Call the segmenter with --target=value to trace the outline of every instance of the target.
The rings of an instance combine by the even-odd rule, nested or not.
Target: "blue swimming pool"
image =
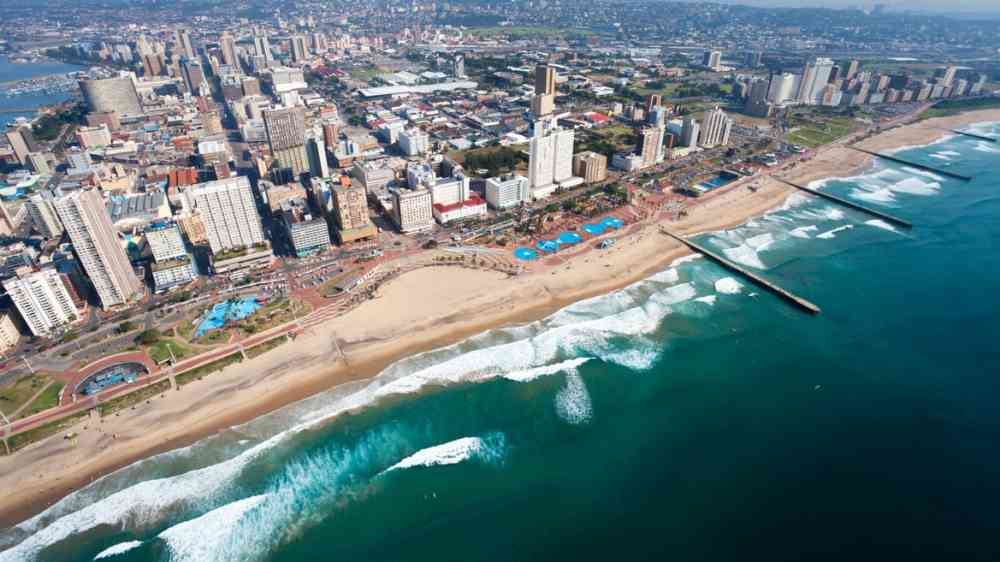
[[[563,231],[557,239],[558,243],[563,244],[569,245],[576,244],[582,241],[582,237],[578,234],[574,232],[568,231]]]
[[[539,255],[536,251],[530,248],[520,247],[515,250],[514,253],[515,257],[521,260],[528,261],[532,261],[538,259]]]
[[[620,228],[624,226],[624,222],[620,219],[616,217],[607,217],[602,220],[600,224],[606,229],[610,229],[615,230]]]
[[[604,233],[605,227],[601,224],[585,224],[581,227],[586,233],[595,236],[599,235]]]
[[[231,299],[213,306],[199,325],[195,333],[195,337],[200,337],[208,332],[223,327],[227,322],[241,320],[251,315],[262,307],[255,298],[249,298]]]
[[[708,190],[720,187],[732,182],[741,176],[727,172],[723,172],[716,176],[699,184],[702,187]]]
[[[540,250],[544,252],[551,253],[556,253],[559,249],[559,243],[554,240],[541,240],[536,243],[536,247]]]

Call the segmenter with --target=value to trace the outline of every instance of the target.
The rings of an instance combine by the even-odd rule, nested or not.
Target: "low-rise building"
[[[607,178],[607,156],[594,152],[588,151],[575,154],[573,162],[574,175],[583,178],[585,183],[595,183],[603,181]]]
[[[526,177],[515,175],[498,177],[486,179],[485,191],[486,199],[490,206],[496,209],[506,209],[514,207],[530,200],[529,182]]]
[[[302,257],[325,250],[330,244],[330,237],[328,224],[324,218],[314,216],[310,210],[306,198],[295,198],[282,201],[280,211],[282,223],[296,255]]]

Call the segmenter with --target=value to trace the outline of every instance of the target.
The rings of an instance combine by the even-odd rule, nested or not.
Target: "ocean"
[[[68,99],[72,96],[72,92],[64,93],[43,93],[39,92],[12,96],[0,95],[0,126],[14,121],[19,117],[32,117],[40,106],[59,103]],[[55,62],[47,63],[18,64],[9,62],[7,57],[0,56],[0,83],[58,74],[73,72],[85,69],[85,67]],[[28,111],[13,111],[21,109],[31,109]]]
[[[963,182],[887,162],[861,174],[812,184],[910,220],[916,225],[907,231],[819,199],[793,194],[783,207],[734,229],[701,235],[699,240],[822,307],[822,314],[811,317],[704,259],[686,259],[620,291],[573,304],[538,322],[488,331],[455,345],[405,358],[371,380],[334,389],[192,445],[137,462],[73,493],[36,517],[0,533],[0,561],[297,561],[718,560],[998,560],[1000,440],[1000,346],[995,335],[1000,315],[1000,145],[953,136],[935,144],[898,151],[903,157],[972,174],[975,180]],[[974,131],[1000,136],[1000,124],[978,124]]]

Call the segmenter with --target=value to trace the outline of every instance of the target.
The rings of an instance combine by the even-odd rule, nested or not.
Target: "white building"
[[[559,187],[570,187],[582,183],[581,179],[573,176],[572,171],[573,148],[575,132],[571,129],[563,129],[557,126],[555,119],[535,121],[533,136],[529,143],[529,182],[532,198],[541,199],[549,196]]]
[[[461,175],[451,178],[437,181],[431,189],[434,217],[440,224],[446,224],[451,221],[469,218],[479,218],[485,216],[487,212],[486,202],[470,190],[470,179]]]
[[[3,285],[25,323],[34,335],[41,337],[47,337],[57,329],[65,327],[82,318],[65,286],[63,279],[55,269],[44,269],[5,280]]]
[[[425,154],[429,151],[430,143],[428,134],[419,129],[409,129],[401,132],[398,137],[399,147],[407,156],[415,156]]]
[[[772,104],[779,105],[792,100],[798,90],[801,76],[789,73],[772,75],[766,99]]]
[[[359,161],[354,162],[350,175],[362,185],[369,194],[376,193],[385,189],[391,181],[395,180],[395,172],[388,164],[388,160],[367,161],[363,162]]]
[[[615,153],[612,158],[612,168],[627,172],[632,172],[642,169],[643,165],[643,158],[641,155],[633,153]]]
[[[167,261],[181,257],[186,256],[187,252],[179,227],[176,224],[171,223],[152,225],[145,231],[145,238],[155,261]]]
[[[821,102],[823,89],[828,83],[834,64],[831,59],[819,57],[812,62],[806,64],[804,68],[800,85],[798,91],[797,100],[802,103],[809,104],[818,104]]]
[[[46,238],[57,238],[61,236],[64,231],[62,224],[59,220],[53,204],[53,197],[50,191],[44,191],[31,195],[28,199],[25,205],[33,226],[40,234]]]
[[[102,307],[106,309],[126,303],[142,293],[142,284],[135,274],[118,237],[102,197],[96,190],[82,190],[54,199],[54,205],[60,219],[68,234],[85,272],[96,290]]]
[[[404,233],[418,232],[433,227],[434,220],[432,206],[432,195],[430,189],[404,189],[398,188],[392,190],[393,206],[393,217],[399,230]]]
[[[199,184],[186,192],[191,204],[202,220],[211,249],[214,254],[233,249],[247,248],[265,243],[260,217],[257,211],[250,185],[246,177],[238,176],[232,178]]]
[[[731,129],[733,124],[733,120],[727,116],[721,108],[716,107],[712,110],[706,111],[704,115],[699,144],[704,148],[712,148],[718,146],[728,146]]]
[[[435,173],[430,165],[425,163],[409,163],[406,168],[407,180],[407,184],[410,189],[425,188],[431,188],[436,184],[437,178]]]
[[[680,144],[686,147],[694,147],[698,145],[700,134],[700,125],[693,117],[688,116],[683,119],[682,126]]]
[[[5,353],[10,349],[16,346],[21,336],[19,331],[10,314],[0,314],[0,353]]]
[[[485,192],[487,202],[495,209],[505,209],[513,207],[530,200],[529,179],[522,176],[512,175],[510,176],[487,178]]]

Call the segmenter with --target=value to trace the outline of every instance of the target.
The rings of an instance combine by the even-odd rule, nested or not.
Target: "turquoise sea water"
[[[885,163],[857,177],[826,181],[824,189],[869,203],[917,224],[905,232],[819,200],[793,195],[784,208],[736,229],[702,236],[704,242],[823,307],[821,316],[806,315],[702,259],[687,260],[627,289],[573,305],[537,323],[484,333],[457,345],[404,359],[370,381],[331,391],[183,449],[138,462],[92,484],[30,520],[0,533],[0,560],[252,560],[292,562],[322,560],[838,560],[997,560],[998,541],[1000,356],[995,330],[1000,316],[1000,146],[965,137],[901,151],[900,155],[974,174],[968,184]],[[357,413],[322,422],[330,414],[360,406]],[[975,129],[1000,136],[1000,126],[984,124]]]

